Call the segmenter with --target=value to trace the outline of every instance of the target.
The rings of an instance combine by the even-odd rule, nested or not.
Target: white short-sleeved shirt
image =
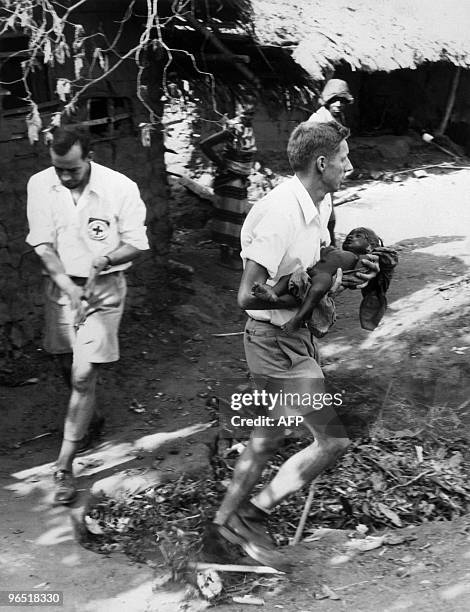
[[[110,253],[123,242],[141,250],[149,249],[145,225],[146,209],[136,184],[124,175],[91,161],[91,168],[89,181],[77,203],[74,203],[70,190],[61,185],[54,168],[51,167],[32,176],[28,183],[27,213],[29,225],[29,233],[25,241],[33,247],[50,242],[55,248],[67,274],[73,276],[88,277],[93,258]],[[109,271],[116,271],[128,268],[132,264],[126,263],[114,266]]]
[[[248,214],[241,231],[242,257],[245,261],[249,258],[267,269],[269,275],[268,284],[275,285],[281,277],[292,273],[299,268],[307,268],[319,261],[321,244],[330,245],[330,237],[327,226],[332,209],[331,195],[327,194],[317,207],[299,179],[295,176],[284,181],[254,205]],[[298,308],[273,310],[250,310],[246,313],[253,318],[262,321],[267,321],[277,326],[281,326],[291,318]]]

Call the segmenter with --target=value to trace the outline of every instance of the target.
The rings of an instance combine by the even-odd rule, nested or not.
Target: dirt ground
[[[107,419],[105,435],[98,446],[75,460],[82,495],[75,508],[51,507],[50,469],[57,452],[67,393],[55,363],[36,346],[29,347],[2,376],[0,426],[0,511],[0,588],[63,590],[65,610],[99,612],[104,610],[137,612],[203,609],[203,603],[184,603],[184,587],[151,589],[161,572],[161,559],[145,565],[130,562],[123,554],[98,555],[76,544],[70,518],[78,510],[92,484],[107,478],[164,461],[168,472],[210,469],[201,449],[207,445],[207,432],[195,434],[189,427],[211,421],[206,402],[218,380],[243,375],[246,369],[240,336],[217,337],[212,334],[242,331],[245,317],[235,304],[239,275],[218,266],[216,247],[207,243],[206,229],[175,233],[172,258],[195,269],[193,277],[176,276],[160,297],[157,292],[144,306],[125,315],[121,336],[121,362],[103,369],[98,394]],[[469,437],[470,267],[470,169],[432,172],[423,178],[401,175],[401,182],[365,181],[359,200],[337,207],[339,236],[358,225],[370,226],[399,250],[400,264],[390,290],[387,318],[374,333],[359,328],[357,310],[360,296],[348,291],[338,297],[338,322],[321,344],[323,367],[331,386],[345,391],[349,415],[365,417],[372,434],[426,427],[451,440]],[[288,551],[299,561],[294,577],[277,581],[263,591],[265,609],[292,612],[339,609],[366,612],[407,610],[420,611],[467,611],[470,594],[470,524],[468,516],[450,521],[439,521],[397,531],[411,536],[404,545],[382,547],[338,564],[348,534],[336,533]],[[326,584],[341,598],[316,599]],[[252,610],[252,605],[221,605],[220,611]]]

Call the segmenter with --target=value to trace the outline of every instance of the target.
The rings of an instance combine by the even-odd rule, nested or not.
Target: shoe
[[[236,512],[232,513],[226,523],[217,526],[220,535],[233,544],[239,545],[245,552],[248,555],[262,565],[269,566],[284,572],[289,572],[292,568],[291,563],[286,559],[285,555],[277,551],[275,542],[267,530],[266,523],[268,515],[249,502],[247,502]]]
[[[54,503],[58,505],[60,504],[65,505],[72,503],[76,499],[77,492],[75,480],[71,471],[65,470],[58,470],[53,474],[53,479],[56,490],[54,496]]]

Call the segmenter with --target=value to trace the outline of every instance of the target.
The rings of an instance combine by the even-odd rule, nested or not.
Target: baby
[[[287,332],[293,332],[301,327],[308,321],[308,326],[317,337],[323,337],[335,320],[334,302],[327,296],[336,280],[342,280],[335,278],[339,268],[343,274],[353,274],[358,271],[367,272],[366,268],[362,266],[360,256],[370,253],[383,247],[383,242],[371,229],[359,227],[352,230],[347,236],[342,246],[342,250],[335,247],[324,247],[321,251],[321,258],[317,263],[306,271],[300,270],[290,275],[284,276],[273,286],[256,283],[252,289],[253,295],[275,303],[279,300],[279,296],[288,293],[295,295],[301,302],[299,310],[282,328]]]

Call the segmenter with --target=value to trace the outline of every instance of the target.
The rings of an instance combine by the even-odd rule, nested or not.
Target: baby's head
[[[358,255],[369,253],[375,248],[383,245],[382,239],[371,229],[363,227],[359,227],[352,230],[346,237],[342,247],[344,250],[352,252]]]

